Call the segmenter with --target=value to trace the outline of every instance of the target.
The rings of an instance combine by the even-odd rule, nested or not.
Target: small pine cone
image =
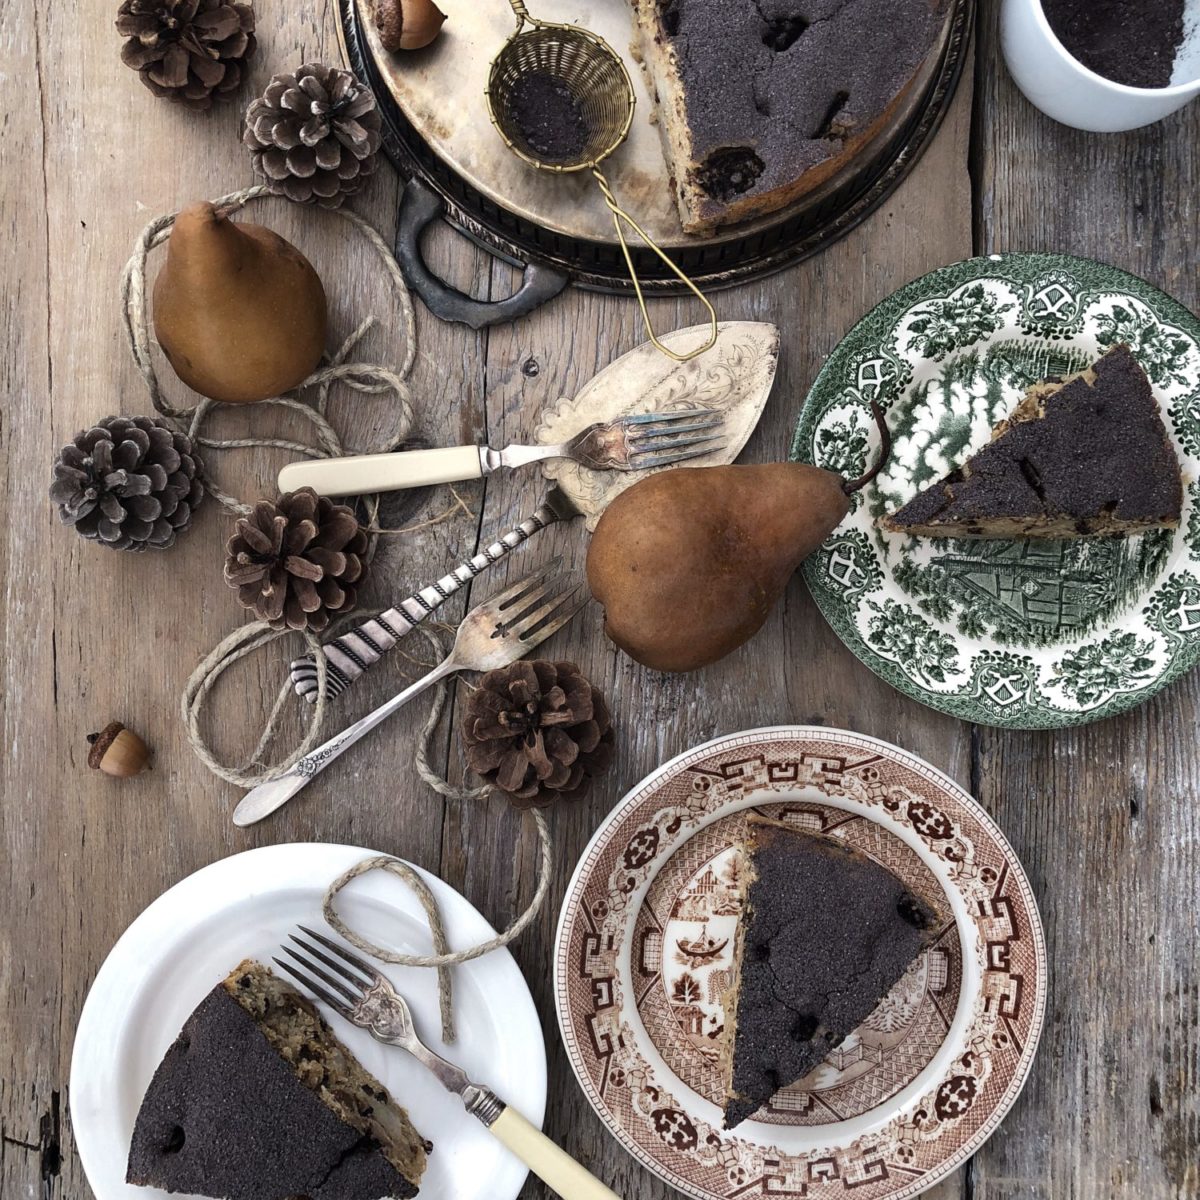
[[[226,547],[225,581],[237,591],[242,605],[278,629],[288,628],[320,632],[328,626],[332,616],[356,606],[356,588],[367,574],[367,540],[352,509],[318,496],[310,487],[280,496],[276,502],[260,501],[249,515],[238,519]]]
[[[381,120],[373,92],[350,72],[312,62],[302,66],[293,74],[279,74],[272,79],[263,96],[252,102],[246,113],[243,142],[250,149],[255,170],[263,176],[269,189],[299,203],[314,203],[327,208],[339,208],[345,196],[358,191],[366,177],[375,172],[381,139]]]
[[[543,807],[560,798],[577,799],[585,793],[592,779],[608,771],[613,759],[615,735],[604,697],[583,677],[575,663],[521,660],[511,666],[486,673],[466,705],[462,728],[470,769],[503,792],[517,808]]]
[[[54,465],[50,497],[58,506],[61,520],[88,539],[118,550],[168,549],[189,523],[204,494],[199,457],[194,453],[190,439],[157,418],[111,416],[76,434],[72,442],[63,448]]]
[[[156,95],[201,111],[210,108],[214,99],[230,99],[243,80],[245,63],[256,52],[255,19],[252,5],[234,0],[124,0],[118,11],[116,29],[128,39],[122,49],[122,62],[139,72],[142,82]]]

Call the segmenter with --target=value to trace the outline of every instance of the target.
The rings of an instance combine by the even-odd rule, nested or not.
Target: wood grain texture
[[[1017,1109],[973,1162],[974,1195],[987,1198],[1132,1196],[1189,1197],[1200,1195],[1200,933],[1195,910],[1200,884],[1200,777],[1194,736],[1200,714],[1200,677],[1192,672],[1138,711],[1080,729],[1041,735],[980,729],[977,736],[977,796],[1002,826],[1030,875],[1043,914],[1052,972],[1045,1032],[1034,1073]],[[985,6],[978,73],[975,156],[977,251],[1048,250],[1093,257],[1142,276],[1195,310],[1200,303],[1196,248],[1200,242],[1200,108],[1194,105],[1152,127],[1119,135],[1091,135],[1068,129],[1039,114],[1011,83],[998,52],[998,2]]]
[[[241,108],[276,69],[339,55],[331,4],[258,5],[260,51],[240,102],[201,116],[156,101],[119,62],[112,3],[3,5],[5,169],[0,210],[11,250],[4,318],[6,403],[0,413],[0,476],[11,517],[0,536],[3,760],[0,773],[0,1141],[0,1197],[77,1200],[90,1196],[70,1134],[66,1088],[74,1026],[90,981],[115,939],[148,902],[192,870],[242,848],[292,840],[346,841],[400,854],[444,876],[499,926],[534,893],[535,835],[503,803],[445,803],[418,782],[410,760],[427,708],[417,703],[376,736],[375,752],[349,755],[271,822],[240,832],[227,819],[238,793],[210,776],[186,747],[176,699],[193,662],[244,618],[219,574],[228,519],[211,503],[170,555],[111,555],[60,529],[44,494],[53,453],[77,429],[104,414],[149,406],[120,337],[116,281],[135,236],[149,216],[250,183],[249,162],[237,139]],[[1030,1086],[1005,1125],[973,1162],[929,1194],[940,1200],[1129,1195],[1158,1200],[1199,1195],[1197,897],[1198,683],[1193,675],[1136,714],[1066,735],[1021,735],[974,729],[900,697],[857,662],[826,627],[798,578],[762,633],[742,652],[694,677],[658,676],[619,656],[605,641],[594,609],[547,645],[548,655],[574,659],[609,696],[621,737],[618,768],[588,799],[553,811],[556,862],[551,904],[514,948],[543,1018],[552,1080],[546,1131],[624,1197],[655,1200],[674,1193],[635,1165],[604,1132],[574,1081],[556,1033],[549,972],[557,907],[578,853],[621,792],[667,758],[713,735],[772,722],[826,722],[898,742],[971,787],[1006,830],[1028,868],[1045,915],[1055,973],[1045,1041]],[[996,51],[994,0],[982,15],[977,85],[965,81],[944,128],[910,179],[875,217],[816,261],[717,297],[722,317],[773,320],[783,327],[779,380],[744,461],[785,457],[801,401],[825,356],[866,309],[921,272],[984,249],[1053,248],[1093,254],[1138,272],[1196,306],[1200,108],[1144,132],[1104,140],[1070,133],[1041,118],[1010,86]],[[413,381],[422,432],[437,442],[524,439],[541,409],[644,338],[634,303],[574,290],[520,324],[479,334],[418,314],[419,350]],[[474,514],[387,544],[365,603],[384,603],[427,581],[532,510],[543,487],[528,471],[464,488]],[[367,247],[335,218],[267,201],[246,215],[275,227],[312,257],[332,296],[335,337],[371,311],[383,318],[363,357],[397,357],[393,304]],[[293,642],[236,669],[221,686],[209,735],[225,754],[249,751]],[[155,772],[122,785],[85,770],[86,733],[115,717],[140,730],[158,753]],[[484,298],[509,292],[517,273],[443,229],[429,238],[430,265],[456,285]],[[553,527],[476,589],[476,600],[558,552],[580,569],[586,544],[578,527]],[[227,454],[209,465],[242,495],[271,491],[278,451]],[[362,445],[386,422],[379,401],[336,400],[334,421]],[[399,185],[387,165],[354,207],[391,232]],[[339,710],[356,717],[395,690],[401,663],[361,680]],[[462,778],[451,714],[439,731],[440,762]],[[692,323],[695,310],[673,300],[653,306],[658,325]],[[262,420],[251,413],[225,418],[232,430]],[[445,506],[437,492],[418,511],[427,517]],[[443,613],[452,621],[470,600],[461,595]],[[423,640],[402,649],[426,659]],[[525,1200],[548,1194],[531,1181]]]

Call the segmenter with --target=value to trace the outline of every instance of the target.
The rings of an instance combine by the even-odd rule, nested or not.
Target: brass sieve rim
[[[555,174],[565,174],[594,169],[620,147],[628,136],[636,111],[636,98],[631,77],[623,59],[606,40],[593,32],[578,26],[544,21],[531,17],[514,3],[519,18],[518,27],[490,62],[488,82],[484,90],[489,118],[506,147],[525,163],[537,169]],[[521,39],[541,37],[546,31],[562,32],[574,39],[588,44],[609,60],[618,69],[620,86],[625,99],[625,114],[619,128],[602,151],[578,162],[554,163],[543,160],[527,152],[511,138],[504,127],[496,102],[496,83],[505,58]]]

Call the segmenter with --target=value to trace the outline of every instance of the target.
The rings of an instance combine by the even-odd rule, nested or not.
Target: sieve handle
[[[443,214],[442,200],[438,194],[417,176],[406,184],[400,202],[395,256],[406,281],[433,314],[443,320],[467,325],[476,330],[492,325],[510,322],[525,316],[561,292],[570,281],[567,274],[545,265],[536,263],[524,264],[522,287],[505,299],[490,302],[477,300],[437,277],[425,264],[420,245],[423,232]]]
[[[678,362],[685,362],[700,355],[715,345],[718,334],[718,321],[714,306],[693,280],[679,267],[634,218],[619,205],[606,178],[598,168],[593,167],[592,173],[599,185],[606,204],[612,216],[616,233],[637,298],[649,340],[661,353]],[[623,221],[636,234],[647,248],[653,252],[692,293],[709,314],[710,335],[706,342],[685,354],[678,353],[660,341],[652,325],[642,288],[622,226]]]

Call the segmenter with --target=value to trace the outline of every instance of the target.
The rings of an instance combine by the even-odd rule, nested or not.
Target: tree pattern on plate
[[[1163,587],[1170,578],[1200,576],[1200,483],[1188,487],[1181,527],[1126,539],[1076,539],[1059,542],[920,539],[881,532],[875,521],[951,470],[983,443],[1032,382],[1081,370],[1119,340],[1128,342],[1149,373],[1188,480],[1200,480],[1200,320],[1145,282],[1102,264],[1066,256],[1018,254],[968,260],[914,281],[867,315],[837,347],[817,377],[799,422],[791,456],[824,466],[862,454],[861,433],[867,434],[864,462],[878,446],[866,406],[872,397],[885,404],[895,447],[890,463],[851,514],[803,568],[816,602],[839,636],[877,673],[908,695],[968,720],[1019,728],[1051,728],[1094,720],[1139,704],[1200,660],[1200,610],[1184,610]]]

